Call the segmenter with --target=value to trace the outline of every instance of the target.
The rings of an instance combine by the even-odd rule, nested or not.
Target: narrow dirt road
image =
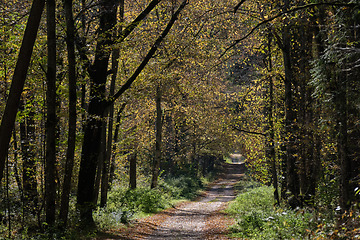
[[[145,239],[151,240],[172,239],[219,239],[221,236],[213,236],[226,232],[227,225],[224,226],[224,216],[221,217],[219,211],[225,208],[228,202],[234,199],[234,184],[240,180],[244,172],[244,164],[227,164],[225,167],[225,172],[217,182],[206,192],[205,196],[201,197],[198,201],[191,202],[179,207],[169,215],[169,217],[158,226],[156,230]],[[221,239],[226,239],[226,237],[222,235]]]
[[[201,239],[229,239],[226,235],[229,224],[230,226],[234,222],[220,210],[225,209],[228,203],[235,198],[234,190],[234,186],[243,176],[245,169],[244,164],[225,164],[224,168],[224,172],[201,197],[194,201],[184,203],[174,208],[163,211],[150,217],[139,220],[134,226],[123,231],[110,233],[104,235],[100,238],[95,238],[100,240],[120,239],[137,240],[141,239],[154,240],[160,240],[165,239],[169,240],[184,239],[188,240]]]

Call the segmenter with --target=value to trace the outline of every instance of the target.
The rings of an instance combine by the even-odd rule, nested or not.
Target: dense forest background
[[[77,220],[82,229],[95,226],[93,212],[99,207],[106,208],[109,193],[120,186],[132,189],[140,187],[159,189],[163,179],[175,176],[188,175],[195,179],[211,172],[235,151],[245,157],[249,173],[254,179],[274,187],[274,198],[278,205],[285,204],[294,209],[312,208],[321,216],[327,212],[336,222],[335,226],[348,232],[357,227],[360,195],[360,83],[358,79],[360,72],[360,5],[359,1],[289,0],[278,1],[214,0],[139,0],[135,1],[119,0],[1,0],[0,35],[0,107],[1,117],[0,140],[1,219],[3,235],[15,236],[19,229],[45,230],[59,227],[63,229]]]

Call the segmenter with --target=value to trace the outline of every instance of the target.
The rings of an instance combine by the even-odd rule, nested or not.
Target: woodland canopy
[[[140,186],[153,189],[160,188],[162,179],[178,176],[202,177],[213,171],[231,154],[240,153],[245,158],[249,174],[258,181],[274,187],[274,199],[278,205],[284,204],[294,209],[310,208],[321,213],[331,212],[348,237],[359,227],[360,173],[360,40],[360,2],[356,0],[337,1],[317,0],[255,0],[135,0],[0,0],[0,114],[1,118],[0,137],[0,217],[3,234],[10,238],[18,233],[12,229],[35,229],[41,231],[57,227],[64,229],[75,221],[83,228],[96,226],[93,215],[96,208],[106,208],[109,192],[121,185],[134,190]]]

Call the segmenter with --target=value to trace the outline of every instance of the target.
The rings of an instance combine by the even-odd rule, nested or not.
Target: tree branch
[[[119,43],[123,42],[128,35],[137,27],[140,23],[150,12],[153,8],[157,6],[157,4],[162,0],[152,0],[154,1],[150,2],[148,6],[134,19],[132,23],[131,23],[121,32],[119,38],[113,43]],[[89,71],[91,64],[91,62],[87,55],[86,48],[86,44],[84,40],[76,33],[75,34],[75,40],[76,46],[79,52],[80,57],[85,63],[86,69]]]
[[[160,44],[167,35],[171,29],[176,20],[177,20],[178,16],[183,9],[188,3],[188,0],[184,0],[178,9],[174,14],[170,20],[166,27],[162,33],[158,38],[141,63],[132,75],[126,82],[118,91],[108,102],[107,106],[109,106],[114,103],[114,101],[120,97],[126,90],[130,88],[132,84],[145,67],[149,61],[157,50],[160,45]]]
[[[245,1],[246,0],[241,0],[234,8],[234,13],[238,12],[237,11],[240,7]]]
[[[116,42],[116,43],[120,43],[123,42],[126,37],[137,27],[140,23],[150,12],[161,0],[154,0],[149,3],[149,4],[132,22],[132,23],[127,26],[120,34],[119,38]]]
[[[247,38],[254,33],[257,29],[266,24],[286,14],[290,13],[309,8],[313,8],[319,6],[332,6],[353,7],[359,5],[355,3],[349,3],[333,2],[329,2],[327,3],[314,3],[301,6],[290,9],[282,12],[259,23],[253,28],[243,37],[239,39],[234,41],[234,43],[229,46],[220,56],[220,58],[224,56],[229,50],[239,43]]]
[[[233,129],[239,131],[239,132],[243,132],[249,134],[260,135],[265,137],[266,135],[266,134],[258,132],[249,131],[241,129],[235,126],[232,126]]]

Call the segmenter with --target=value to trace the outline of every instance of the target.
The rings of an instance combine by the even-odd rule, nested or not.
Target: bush
[[[146,213],[154,213],[169,206],[168,201],[167,194],[158,189],[139,188],[131,190],[131,189],[126,190],[126,189],[118,187],[109,192],[108,201],[106,208],[95,211],[94,216],[96,222],[101,229],[106,229],[121,224],[125,224],[129,222],[134,215]]]
[[[100,229],[111,229],[109,228],[115,227],[121,224],[125,224],[129,222],[132,215],[130,212],[120,209],[113,211],[108,208],[101,209],[101,208],[94,212],[94,220],[96,221],[97,225]]]
[[[272,195],[273,189],[269,187],[264,186],[258,187],[250,190],[237,196],[236,200],[229,205],[228,212],[232,214],[241,215],[254,211],[270,212],[273,210],[274,202]]]
[[[178,176],[180,177],[175,177],[169,178],[159,184],[159,189],[160,187],[163,191],[169,193],[172,198],[177,199],[185,198],[186,199],[192,199],[197,196],[197,192],[202,188],[203,188],[203,185],[200,179],[188,176]]]
[[[128,223],[131,219],[133,217],[145,214],[154,213],[171,206],[172,202],[175,200],[194,198],[202,187],[202,183],[198,178],[194,178],[190,176],[180,176],[166,179],[167,180],[160,180],[158,188],[152,189],[144,187],[137,188],[132,190],[120,187],[115,187],[108,193],[108,200],[106,208],[95,211],[94,218],[98,225],[102,229],[107,229],[121,224]]]
[[[311,221],[313,214],[305,210],[301,210],[295,211],[287,209],[274,209],[273,188],[264,186],[252,189],[247,192],[240,194],[233,203],[229,205],[228,212],[237,218],[237,223],[230,228],[235,237],[250,239],[304,239],[308,233],[308,229],[312,229]]]
[[[127,190],[124,195],[119,201],[122,208],[131,211],[140,211],[146,213],[156,213],[159,209],[163,209],[167,206],[166,201],[165,194],[158,189],[137,188],[133,190]]]
[[[107,209],[114,211],[121,209],[124,211],[133,212],[138,212],[140,211],[146,213],[151,213],[155,212],[159,209],[163,209],[163,208],[167,207],[166,200],[166,194],[162,192],[162,191],[158,189],[153,189],[143,188],[131,189],[117,188],[112,190],[109,194],[108,199]]]

